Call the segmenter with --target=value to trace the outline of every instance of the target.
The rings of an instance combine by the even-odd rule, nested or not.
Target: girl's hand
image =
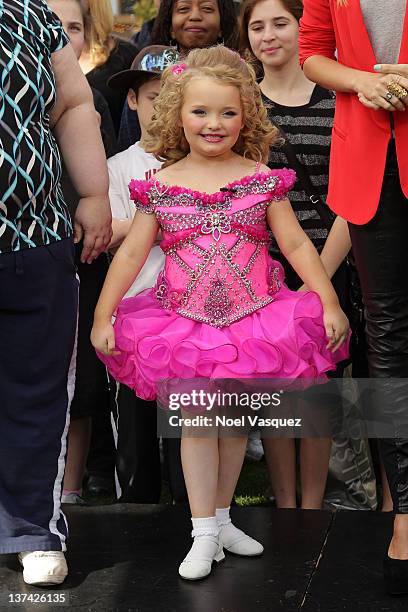
[[[110,321],[98,322],[100,321],[94,321],[93,327],[91,333],[91,342],[95,349],[105,355],[109,356],[120,355],[119,351],[115,350],[115,340],[114,329]]]
[[[324,319],[323,317],[326,333],[329,341],[326,347],[327,348],[334,352],[343,344],[348,337],[350,327],[347,317],[339,306],[334,306],[336,307],[324,308]]]
[[[397,111],[405,111],[408,101],[407,96],[401,100],[394,95],[389,99],[387,86],[393,81],[397,83],[408,91],[408,78],[406,78],[396,72],[391,72],[383,73],[377,70],[378,74],[366,72],[362,73],[355,85],[359,101],[368,108],[375,110],[382,109],[393,112]]]

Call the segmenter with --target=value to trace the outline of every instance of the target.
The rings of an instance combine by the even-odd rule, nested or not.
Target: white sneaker
[[[61,584],[65,579],[68,573],[65,557],[62,551],[29,551],[19,553],[18,558],[23,568],[23,578],[26,584],[42,586]]]
[[[257,541],[246,534],[231,523],[220,527],[220,531],[219,540],[223,547],[229,552],[237,555],[250,557],[254,556],[258,556],[262,554],[265,548]]]
[[[201,579],[210,574],[213,561],[220,562],[225,558],[224,552],[217,536],[204,535],[202,536],[196,536],[189,552],[179,567],[179,575],[183,578],[189,580],[196,580]]]

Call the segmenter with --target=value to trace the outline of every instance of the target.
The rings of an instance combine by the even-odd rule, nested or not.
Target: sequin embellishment
[[[134,181],[132,187],[135,203],[147,211],[153,207],[162,232],[161,247],[166,256],[165,272],[160,273],[155,289],[156,298],[162,307],[189,319],[219,328],[226,327],[271,303],[282,286],[283,276],[280,264],[269,259],[268,250],[269,237],[266,221],[266,211],[270,200],[284,198],[293,178],[290,171],[283,171],[276,175],[259,174],[254,177],[245,178],[238,184],[232,184],[211,195],[155,182],[143,191],[145,183]],[[235,201],[249,195],[257,196],[235,205]]]
[[[183,293],[178,291],[173,290],[169,290],[168,282],[164,273],[165,272],[161,272],[157,280],[156,287],[156,298],[160,303],[162,307],[168,310],[176,309],[185,303],[185,297]]]
[[[231,222],[227,215],[222,212],[217,213],[206,213],[204,217],[204,222],[201,226],[201,230],[203,234],[212,234],[214,240],[218,242],[221,236],[221,233],[229,233],[231,230]]]
[[[280,277],[280,272],[281,272],[279,267],[274,267],[269,269],[268,280],[268,291],[269,295],[273,295],[277,293],[281,288],[282,284]]]
[[[233,307],[233,303],[228,294],[228,291],[223,282],[218,278],[211,283],[210,290],[204,304],[204,311],[210,318],[213,322],[213,324],[226,324],[228,319],[227,315],[230,313]]]

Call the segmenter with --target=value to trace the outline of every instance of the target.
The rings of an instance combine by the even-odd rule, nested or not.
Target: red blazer
[[[337,98],[332,140],[328,202],[333,211],[355,224],[364,224],[373,218],[378,206],[384,172],[387,148],[390,137],[390,112],[381,110],[377,111],[368,109],[359,102],[356,94],[338,93]],[[304,9],[300,30],[300,57],[301,65],[310,56],[321,55],[334,60],[336,47],[339,62],[351,68],[374,72],[373,66],[377,63],[365,25],[360,6],[360,0],[349,0],[346,6],[338,6],[336,0],[304,0]],[[408,199],[408,109],[404,112],[395,112],[395,134],[400,180],[404,194]],[[407,8],[398,63],[408,63],[408,12]]]

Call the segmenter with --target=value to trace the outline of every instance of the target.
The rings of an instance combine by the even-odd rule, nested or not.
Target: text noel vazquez
[[[302,418],[262,418],[256,415],[244,415],[235,418],[227,417],[222,415],[213,417],[199,415],[189,418],[173,415],[168,418],[169,426],[182,427],[211,427],[215,425],[226,427],[242,427],[250,425],[252,427],[256,426],[261,427],[272,427],[278,429],[288,427],[301,427]]]

